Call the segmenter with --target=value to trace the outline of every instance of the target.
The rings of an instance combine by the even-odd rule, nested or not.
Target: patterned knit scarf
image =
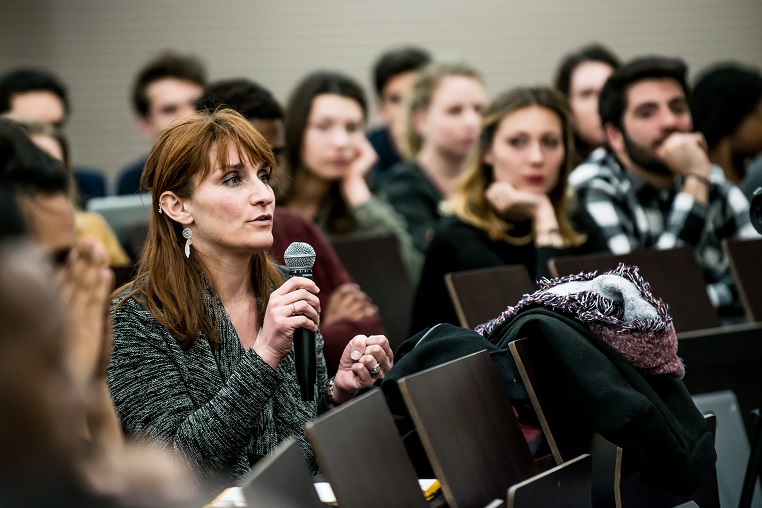
[[[637,267],[620,264],[617,269],[608,271],[600,275],[595,272],[577,274],[551,280],[543,279],[538,283],[540,289],[532,294],[526,295],[514,306],[510,306],[499,316],[476,327],[475,331],[486,337],[500,324],[513,317],[521,310],[532,305],[539,305],[570,314],[586,324],[592,332],[599,336],[644,374],[668,374],[681,379],[684,375],[684,367],[677,355],[677,338],[667,306],[662,300],[654,298],[649,284],[640,275]]]

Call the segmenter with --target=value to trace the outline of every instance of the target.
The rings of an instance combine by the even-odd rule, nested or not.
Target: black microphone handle
[[[310,401],[314,400],[314,389],[316,381],[316,341],[315,332],[302,328],[295,330],[293,338],[294,357],[297,377],[300,386],[302,401]]]
[[[293,340],[294,359],[298,383],[300,387],[302,401],[310,401],[314,400],[314,390],[317,377],[316,366],[317,362],[316,355],[316,341],[315,332],[302,328],[300,328],[294,331]],[[298,276],[312,279],[312,274],[311,270],[289,270],[289,277]]]

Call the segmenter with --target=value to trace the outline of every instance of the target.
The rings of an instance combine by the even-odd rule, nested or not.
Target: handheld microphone
[[[294,331],[293,346],[297,378],[300,386],[302,400],[307,401],[314,400],[314,389],[316,382],[316,345],[315,332],[301,328]],[[316,255],[314,249],[309,244],[301,242],[294,242],[289,245],[284,254],[284,260],[289,272],[289,278],[297,276],[312,279],[312,268],[314,264]]]

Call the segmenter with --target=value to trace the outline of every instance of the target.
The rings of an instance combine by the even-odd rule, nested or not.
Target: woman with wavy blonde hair
[[[571,113],[566,99],[558,92],[548,87],[521,87],[503,93],[496,98],[486,110],[477,147],[455,185],[451,197],[442,204],[444,219],[436,229],[428,251],[415,301],[413,324],[415,330],[440,322],[457,323],[457,318],[444,284],[444,275],[451,272],[513,264],[525,264],[531,276],[538,278],[549,276],[547,262],[550,258],[586,250],[585,237],[574,230],[567,216],[567,178],[572,168],[573,142]]]
[[[426,252],[434,227],[441,217],[438,208],[441,201],[451,195],[453,183],[463,169],[467,156],[477,141],[483,108],[486,102],[486,94],[480,73],[471,65],[461,62],[439,62],[430,64],[421,70],[408,99],[406,139],[403,153],[408,160],[395,165],[380,182],[379,191],[405,220],[416,247],[422,253]]]
[[[306,459],[316,468],[314,457],[303,433],[304,422],[352,397],[359,388],[370,385],[391,367],[391,351],[386,337],[357,335],[345,348],[336,376],[329,381],[322,350],[324,345],[318,329],[320,306],[315,282],[298,276],[286,280],[287,270],[274,264],[266,253],[273,241],[272,226],[275,197],[269,182],[278,169],[270,146],[242,115],[226,109],[193,115],[171,126],[160,134],[147,161],[140,184],[152,192],[152,217],[136,280],[117,291],[113,311],[114,346],[108,372],[108,381],[119,417],[128,433],[147,435],[185,453],[204,479],[219,487],[232,485],[249,472],[251,466],[289,435],[298,437]],[[317,380],[313,400],[305,400],[297,379],[292,348],[293,334],[299,327],[316,332]]]

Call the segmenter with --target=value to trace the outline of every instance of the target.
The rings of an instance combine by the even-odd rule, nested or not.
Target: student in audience
[[[741,309],[727,260],[721,247],[722,239],[757,237],[749,219],[749,203],[738,188],[727,181],[721,169],[711,164],[703,135],[694,131],[688,103],[689,90],[686,81],[686,66],[682,60],[654,56],[638,58],[624,65],[609,78],[600,94],[599,111],[607,139],[607,149],[593,152],[587,160],[572,172],[568,182],[577,191],[582,211],[581,220],[589,236],[597,236],[613,254],[624,254],[639,248],[669,249],[685,245],[692,246],[705,273],[708,293],[713,304],[722,311],[734,312]]]
[[[103,217],[96,213],[82,210],[78,198],[70,157],[70,152],[68,140],[62,131],[51,125],[14,115],[2,115],[6,119],[24,130],[36,146],[62,164],[69,180],[70,198],[74,207],[74,218],[77,243],[81,243],[85,237],[95,238],[106,247],[108,264],[112,266],[121,266],[130,264],[131,260],[124,250],[115,234]]]
[[[10,112],[22,116],[35,119],[60,128],[66,123],[69,111],[69,104],[66,86],[56,75],[44,69],[32,68],[16,68],[0,76],[0,113]]]
[[[270,252],[275,262],[284,265],[284,252],[291,243],[297,241],[308,243],[314,248],[316,255],[313,271],[313,280],[320,289],[318,296],[321,305],[320,328],[324,341],[324,354],[329,373],[336,370],[346,344],[357,334],[385,334],[378,311],[369,298],[352,280],[327,239],[312,221],[282,206],[276,206],[273,218],[273,245]],[[259,84],[247,79],[242,78],[217,81],[208,85],[202,98],[197,105],[198,110],[214,110],[224,107],[228,107],[242,114],[260,133],[271,146],[279,168],[283,165],[278,158],[285,149],[284,117],[282,109],[272,94]],[[278,184],[273,184],[274,191],[278,194]]]
[[[500,94],[486,109],[478,144],[465,169],[456,182],[450,198],[441,205],[445,216],[437,227],[428,249],[415,301],[412,326],[413,332],[440,322],[459,323],[445,285],[444,276],[451,272],[513,264],[523,264],[534,278],[550,277],[547,261],[551,258],[581,252],[585,237],[572,228],[566,215],[567,195],[567,177],[572,168],[573,138],[571,111],[566,100],[559,92],[547,87],[521,87]]]
[[[292,94],[286,110],[286,160],[292,179],[287,192],[280,202],[291,210],[315,222],[329,238],[337,237],[366,236],[392,234],[397,238],[401,256],[406,265],[408,276],[413,283],[417,280],[423,258],[413,245],[401,219],[388,203],[371,193],[365,177],[377,158],[363,131],[368,111],[362,88],[352,79],[336,72],[320,71],[309,75],[300,82]]]
[[[170,50],[161,53],[144,65],[138,73],[132,88],[132,105],[138,117],[138,126],[143,136],[152,142],[158,137],[159,133],[173,122],[191,114],[195,111],[195,102],[201,95],[207,79],[206,67],[200,59],[193,55],[182,55]],[[147,156],[142,156],[121,170],[117,181],[116,194],[132,194],[140,191],[140,180]]]
[[[405,46],[386,51],[377,60],[373,69],[373,79],[378,103],[376,112],[382,124],[368,133],[368,138],[379,157],[370,174],[371,180],[375,185],[392,166],[402,161],[400,149],[404,142],[406,127],[405,103],[417,76],[419,70],[431,61],[431,56],[426,50],[412,46]]]
[[[482,113],[485,102],[485,90],[479,73],[471,66],[461,63],[433,63],[422,70],[415,83],[408,105],[408,113],[406,155],[411,159],[392,168],[381,183],[380,192],[404,218],[416,247],[420,252],[425,253],[432,236],[433,228],[440,217],[438,207],[441,200],[450,196],[453,182],[462,170],[467,155],[477,140]]]
[[[10,114],[17,117],[35,120],[51,126],[61,132],[69,118],[70,108],[66,85],[59,77],[47,70],[38,68],[16,68],[0,76],[0,114]],[[86,202],[90,197],[105,196],[105,179],[100,171],[90,168],[77,166],[72,169],[81,202]]]
[[[323,341],[318,329],[320,306],[315,282],[298,276],[286,280],[287,270],[274,264],[266,253],[273,241],[271,229],[275,198],[268,181],[277,167],[270,145],[240,114],[225,109],[212,113],[198,113],[174,124],[160,134],[144,168],[142,184],[153,193],[151,224],[136,280],[120,290],[113,307],[114,346],[107,377],[122,424],[128,432],[153,437],[184,453],[203,475],[221,488],[233,485],[250,471],[250,467],[288,436],[296,436],[313,471],[318,468],[302,430],[306,421],[352,397],[359,388],[371,385],[390,369],[392,354],[386,337],[357,335],[346,347],[334,378],[329,380],[322,353]],[[301,327],[316,332],[317,384],[313,401],[302,400],[296,374],[292,349],[293,332]]]
[[[608,48],[600,44],[595,43],[583,47],[565,56],[559,64],[555,80],[555,88],[565,95],[569,101],[574,117],[575,152],[574,161],[575,165],[587,158],[593,150],[605,144],[605,138],[598,111],[598,97],[605,82],[612,73],[620,66],[619,58]]]
[[[722,63],[713,66],[702,73],[695,83],[690,103],[695,129],[705,136],[711,162],[721,167],[727,179],[736,186],[741,184],[746,174],[747,163],[762,152],[762,74],[757,70],[734,63]]]

